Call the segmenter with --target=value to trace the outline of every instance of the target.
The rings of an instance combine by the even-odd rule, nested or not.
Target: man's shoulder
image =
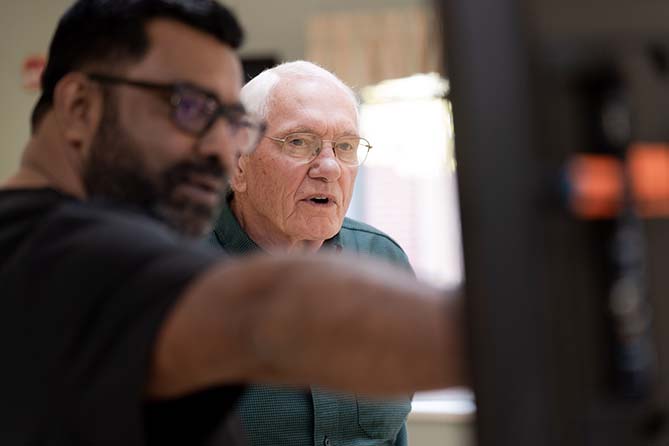
[[[402,263],[408,263],[407,257],[401,246],[390,236],[384,232],[368,224],[346,217],[343,222],[339,235],[339,240],[343,248],[359,252],[387,258]]]
[[[120,258],[133,254],[140,255],[162,253],[181,250],[188,251],[192,244],[187,242],[163,223],[145,213],[134,209],[94,200],[90,201],[82,201],[55,191],[48,191],[21,194],[21,200],[28,204],[14,207],[0,214],[0,236],[6,232],[9,237],[0,237],[0,241],[3,251],[21,255],[17,250],[21,245],[23,254],[30,254],[34,257],[38,253],[68,252],[68,258],[88,255],[97,260],[114,255]],[[21,231],[8,232],[12,227],[17,225],[21,227]],[[16,201],[17,195],[8,197]]]
[[[386,233],[375,227],[357,220],[345,216],[340,233],[353,236],[353,237],[364,238],[379,239],[396,246],[397,248],[401,249],[400,245],[391,237]]]
[[[126,263],[136,262],[165,261],[170,258],[189,263],[205,265],[221,256],[204,242],[182,236],[157,217],[137,209],[108,203],[84,202],[75,202],[62,205],[50,219],[48,229],[43,231],[35,241],[48,241],[58,238],[64,243],[77,248],[82,254],[87,253],[96,258],[110,256],[119,257],[119,262]]]
[[[65,225],[72,223],[82,229],[89,227],[94,227],[96,231],[110,232],[120,236],[126,234],[135,239],[143,237],[148,237],[161,240],[167,243],[174,243],[179,238],[163,223],[138,210],[101,202],[69,202],[60,207],[51,218]]]
[[[21,222],[28,225],[19,232],[0,238],[0,277],[3,287],[14,289],[13,295],[53,293],[58,296],[65,295],[84,299],[87,294],[92,301],[118,295],[133,296],[146,292],[147,298],[178,291],[221,257],[202,243],[185,239],[157,220],[137,211],[108,203],[78,200],[71,197],[56,200],[51,208],[44,208],[42,216],[32,212],[29,218],[20,219],[20,215],[6,215],[4,221],[0,218],[0,236],[14,224]],[[40,289],[33,289],[32,278],[40,276]]]

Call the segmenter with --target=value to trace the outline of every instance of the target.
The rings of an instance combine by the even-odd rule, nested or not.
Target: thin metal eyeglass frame
[[[325,142],[329,142],[332,143],[332,148],[338,160],[342,160],[337,156],[337,153],[335,149],[336,143],[339,139],[330,140],[322,139],[318,135],[310,133],[299,132],[287,134],[284,138],[279,138],[266,135],[262,136],[276,142],[281,143],[281,148],[284,152],[284,146],[287,140],[290,136],[302,134],[313,136],[320,141],[319,147],[312,157],[308,158],[305,158],[306,162],[310,162],[319,155]],[[374,147],[365,138],[357,136],[354,137],[358,139],[362,145],[367,148],[364,159],[360,162],[356,164],[348,164],[350,165],[361,166],[366,160],[369,154],[369,151]]]

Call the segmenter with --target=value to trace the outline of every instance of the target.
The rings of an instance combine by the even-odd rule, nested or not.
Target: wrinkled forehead
[[[321,133],[331,130],[341,134],[358,132],[358,104],[352,94],[340,85],[326,78],[312,77],[295,77],[280,80],[274,88],[268,102],[267,122],[272,127],[297,127]]]

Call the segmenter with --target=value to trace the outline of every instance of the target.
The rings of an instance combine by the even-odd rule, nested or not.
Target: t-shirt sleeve
[[[30,391],[43,414],[35,428],[47,432],[60,431],[73,444],[117,445],[155,443],[158,438],[188,438],[190,445],[209,444],[206,440],[232,408],[241,389],[235,386],[212,389],[172,401],[145,404],[144,393],[155,339],[165,317],[191,281],[218,260],[217,255],[200,246],[179,240],[165,228],[147,219],[102,212],[93,219],[89,213],[82,215],[76,213],[62,214],[49,219],[49,226],[40,230],[28,247],[22,267],[26,278],[16,283],[27,299],[18,306],[17,320],[31,320],[31,327],[18,327],[22,350],[16,353],[29,369],[31,364],[41,368],[30,372],[37,388]],[[180,423],[160,422],[167,421],[179,414]],[[49,429],[54,423],[61,423],[61,429]],[[162,432],[157,437],[155,427]]]

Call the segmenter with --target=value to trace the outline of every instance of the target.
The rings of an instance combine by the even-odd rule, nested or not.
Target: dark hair
[[[92,63],[112,63],[116,65],[140,60],[150,48],[146,31],[147,22],[155,18],[171,18],[211,35],[234,49],[240,47],[243,37],[243,32],[238,22],[229,10],[214,0],[78,0],[66,12],[60,20],[50,45],[48,61],[41,79],[42,94],[33,110],[31,121],[33,132],[37,128],[44,115],[52,107],[54,90],[58,81],[68,73]]]

